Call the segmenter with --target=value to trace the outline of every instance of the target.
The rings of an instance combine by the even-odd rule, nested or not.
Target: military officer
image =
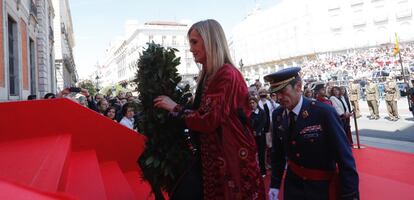
[[[374,82],[373,84],[372,79],[368,79],[368,84],[367,84],[365,92],[366,92],[366,98],[370,112],[370,114],[371,114],[369,118],[371,119],[375,119],[375,120],[379,119],[379,113],[378,106],[379,108],[378,102],[379,104],[379,91],[378,87]]]
[[[412,113],[412,114],[414,118],[414,79],[412,79],[409,85],[408,94],[406,94],[410,97],[408,97],[409,99],[409,109]]]
[[[271,163],[271,181],[269,193],[269,199],[273,200],[277,199],[282,180],[282,177],[287,163],[283,195],[285,200],[308,199],[308,200],[349,199],[359,199],[359,180],[354,159],[342,126],[339,117],[333,107],[317,101],[307,99],[302,96],[302,82],[299,74],[300,68],[296,67],[291,67],[266,76],[265,80],[271,83],[270,91],[276,93],[277,99],[281,106],[274,111],[272,116],[273,120],[273,139]]]
[[[388,113],[389,117],[389,120],[393,121],[397,121],[399,118],[398,112],[397,101],[400,97],[400,92],[396,83],[390,76],[387,80],[385,87],[385,99]]]
[[[353,108],[355,115],[357,118],[361,117],[359,106],[360,92],[360,85],[352,80],[351,81],[349,85],[349,99]]]

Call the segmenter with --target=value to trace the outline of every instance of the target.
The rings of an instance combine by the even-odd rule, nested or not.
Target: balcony
[[[30,3],[30,14],[35,17],[37,16],[37,8],[35,3],[34,0],[31,0]]]

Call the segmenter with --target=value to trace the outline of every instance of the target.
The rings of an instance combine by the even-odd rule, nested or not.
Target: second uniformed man
[[[332,106],[327,105],[323,103],[303,98],[302,93],[302,82],[299,74],[300,68],[296,67],[291,67],[266,76],[264,77],[271,85],[271,92],[277,93],[277,99],[281,106],[273,112],[273,141],[271,159],[271,183],[269,193],[269,199],[273,200],[277,199],[286,163],[287,163],[286,174],[284,181],[284,200],[291,200],[303,199],[312,200],[344,199],[359,199],[359,180],[354,159],[338,115]]]
[[[388,78],[388,81],[386,82],[385,89],[385,100],[389,117],[389,120],[393,121],[397,121],[399,118],[398,111],[397,102],[400,96],[400,91],[396,83],[392,78]]]
[[[360,86],[359,84],[355,82],[351,82],[349,86],[349,101],[350,101],[353,108],[356,116],[357,118],[361,117],[359,106],[360,92]]]
[[[369,119],[374,119],[376,120],[380,118],[379,115],[379,108],[378,110],[379,104],[379,91],[378,87],[374,82],[373,84],[372,79],[368,79],[368,84],[365,91],[366,93],[366,98],[370,113]]]

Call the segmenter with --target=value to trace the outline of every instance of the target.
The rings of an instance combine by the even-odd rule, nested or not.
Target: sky
[[[75,41],[74,54],[76,67],[80,78],[85,79],[95,71],[98,61],[103,59],[105,50],[116,37],[124,35],[125,25],[126,21],[131,20],[136,20],[141,24],[150,21],[177,21],[188,20],[193,23],[201,20],[213,18],[220,22],[224,29],[228,38],[230,37],[233,27],[240,22],[255,8],[257,3],[263,9],[276,5],[280,0],[69,0],[71,12]]]

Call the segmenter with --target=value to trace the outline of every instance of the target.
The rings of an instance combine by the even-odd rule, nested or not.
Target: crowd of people
[[[93,96],[89,94],[88,90],[81,88],[70,87],[72,88],[66,88],[57,94],[52,93],[48,93],[44,95],[43,99],[66,98],[70,99],[77,103],[90,109],[95,111],[103,116],[107,117],[115,122],[119,123],[133,130],[138,130],[138,124],[137,124],[139,115],[138,108],[138,98],[130,92],[119,91],[117,95],[113,97],[108,97],[102,94],[98,93]],[[33,100],[37,99],[35,95],[29,95],[27,100]]]
[[[328,81],[333,80],[342,81],[346,81],[350,79],[359,80],[370,78],[375,78],[380,80],[381,76],[388,76],[397,77],[402,81],[402,73],[401,66],[399,62],[399,55],[393,55],[393,45],[389,45],[387,46],[375,47],[369,48],[348,50],[343,52],[317,54],[314,59],[308,59],[304,62],[300,64],[304,81],[309,81],[313,80],[320,81]],[[414,63],[414,43],[406,43],[400,45],[401,56],[405,70],[405,75],[410,72],[414,73],[413,69]]]

